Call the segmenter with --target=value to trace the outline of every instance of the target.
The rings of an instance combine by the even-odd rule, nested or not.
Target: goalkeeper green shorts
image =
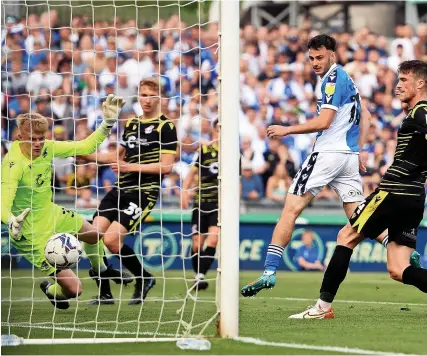
[[[58,233],[68,233],[77,236],[77,233],[80,231],[84,221],[83,217],[71,210],[66,209],[56,204],[52,204],[41,211],[32,212],[28,215],[23,227],[21,239],[17,241],[11,238],[12,245],[18,250],[19,254],[26,258],[32,264],[47,275],[51,275],[57,270],[52,266],[45,260],[44,251],[47,240],[54,235]]]

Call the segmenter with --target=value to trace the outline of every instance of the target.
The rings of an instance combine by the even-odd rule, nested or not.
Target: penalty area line
[[[258,345],[261,346],[267,346],[287,348],[301,349],[321,351],[325,351],[343,353],[351,354],[374,355],[379,355],[402,356],[416,356],[418,355],[402,354],[400,353],[384,352],[369,350],[354,348],[331,346],[320,346],[303,344],[271,342],[258,339],[250,337],[234,337],[233,340],[245,343]]]
[[[334,303],[338,303],[359,304],[371,304],[386,305],[409,306],[427,306],[427,303],[415,303],[397,302],[375,301],[352,300],[341,300],[337,299],[339,300],[334,300]],[[283,297],[256,297],[252,298],[243,298],[246,300],[251,300],[253,301],[258,299],[263,300],[274,300],[293,301],[312,302],[316,302],[318,299],[303,298]]]

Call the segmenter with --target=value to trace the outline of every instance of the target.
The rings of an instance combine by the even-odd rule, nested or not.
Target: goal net
[[[210,286],[203,292],[194,287],[195,273],[192,266],[192,221],[193,202],[187,209],[182,208],[181,198],[183,183],[198,149],[212,140],[213,122],[220,117],[219,90],[221,86],[218,19],[209,17],[210,1],[37,1],[2,1],[2,77],[1,106],[2,160],[18,136],[16,119],[19,114],[30,112],[39,113],[48,118],[49,126],[48,138],[56,141],[84,139],[102,123],[102,103],[109,94],[123,96],[126,101],[117,124],[108,138],[97,150],[97,154],[118,152],[126,124],[132,118],[142,116],[138,84],[143,78],[156,77],[162,85],[160,110],[176,128],[178,140],[177,154],[170,173],[159,178],[160,194],[148,217],[135,232],[126,235],[124,243],[132,248],[144,268],[155,276],[156,284],[141,305],[127,305],[134,290],[134,283],[127,286],[111,283],[114,305],[90,305],[91,298],[99,294],[99,289],[88,273],[90,263],[85,253],[74,272],[83,284],[83,293],[73,300],[68,310],[55,309],[40,289],[40,282],[50,278],[30,263],[11,243],[7,227],[2,224],[1,305],[2,336],[17,335],[27,343],[104,342],[158,340],[168,340],[191,336],[215,336],[221,311],[220,296],[219,242],[216,251],[216,260],[204,277]],[[53,202],[76,212],[90,222],[101,200],[115,186],[115,174],[108,165],[97,162],[91,163],[80,156],[66,158],[53,157],[52,184]],[[108,261],[115,269],[123,268],[119,258],[106,250]],[[189,189],[190,197],[203,189],[196,179]],[[135,141],[142,149],[147,142]],[[238,260],[230,264],[238,270]],[[238,243],[238,230],[233,239]],[[225,189],[235,189],[230,183]],[[237,295],[232,291],[231,298]]]

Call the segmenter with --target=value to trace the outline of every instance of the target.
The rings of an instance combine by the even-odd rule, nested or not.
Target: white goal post
[[[18,275],[12,261],[23,259],[9,243],[5,244],[5,228],[2,229],[2,257],[8,254],[11,263],[1,270],[2,298],[2,345],[82,344],[152,342],[168,342],[190,337],[202,338],[218,336],[224,338],[234,338],[239,336],[239,232],[240,182],[239,113],[240,81],[239,77],[240,43],[239,36],[240,0],[178,0],[165,2],[157,0],[157,23],[161,23],[163,11],[170,16],[177,15],[181,24],[181,15],[187,6],[197,4],[197,23],[183,29],[190,32],[197,25],[199,29],[198,55],[208,48],[202,48],[200,37],[201,28],[218,22],[218,41],[211,47],[218,47],[218,74],[216,92],[218,98],[219,142],[219,168],[218,172],[219,194],[218,225],[220,229],[219,242],[217,250],[218,268],[210,272],[210,288],[216,292],[208,298],[192,286],[192,271],[187,267],[191,257],[190,241],[189,222],[182,217],[189,214],[178,208],[174,213],[181,216],[181,231],[171,232],[165,227],[163,206],[167,204],[159,197],[159,205],[155,208],[159,221],[159,229],[153,228],[146,233],[160,235],[161,243],[156,250],[161,266],[157,271],[158,293],[149,295],[147,304],[136,309],[131,320],[122,320],[121,311],[127,307],[127,301],[121,292],[129,294],[129,289],[115,287],[119,306],[113,310],[98,306],[92,307],[94,311],[94,320],[85,319],[83,312],[91,295],[84,293],[72,302],[76,309],[70,309],[69,319],[62,319],[60,311],[54,309],[39,289],[39,283],[44,278],[36,268],[20,269]],[[141,15],[146,9],[151,10],[154,6],[143,1],[123,2],[111,0],[111,5],[105,2],[62,0],[63,8],[53,0],[20,1],[4,0],[2,4],[2,55],[12,56],[18,49],[9,47],[14,41],[9,35],[29,31],[28,25],[32,12],[38,5],[46,11],[56,11],[60,16],[63,9],[70,17],[63,26],[72,28],[73,12],[79,8],[91,7],[91,20],[94,29],[97,10],[111,7],[114,25],[124,9],[135,8],[135,31],[142,29]],[[40,43],[35,36],[24,45],[33,49],[41,45],[48,52],[62,51],[50,48],[53,32],[46,28],[50,39]],[[219,15],[217,19],[207,20],[201,16],[201,7],[210,2]],[[185,293],[172,296],[168,290],[167,283],[180,283],[178,290],[185,288]],[[181,261],[181,269],[171,274],[167,271],[170,258]],[[87,269],[75,271],[84,284],[95,285],[88,277]],[[2,129],[7,131],[15,118],[2,118]],[[184,31],[179,28],[165,28],[164,32],[176,30],[181,33],[176,41],[181,42]],[[177,87],[177,101],[183,97],[180,77]],[[20,283],[29,285],[28,291],[15,293],[14,288],[22,288]],[[28,94],[30,105],[34,106],[39,96]],[[200,77],[203,72],[199,57],[199,67],[193,72]],[[145,312],[151,305],[156,305],[156,313]],[[209,309],[203,309],[203,321],[198,314],[204,305],[209,305]],[[12,66],[6,66],[2,75],[8,76]],[[16,24],[9,26],[10,17],[15,16]],[[9,95],[2,86],[2,100]],[[170,240],[178,233],[177,246]],[[72,93],[63,93],[58,96],[74,96],[74,88]],[[158,52],[161,53],[159,29],[158,34]],[[182,51],[178,55],[180,66],[183,61]],[[42,312],[51,314],[38,319]],[[74,135],[78,132],[74,121]],[[56,97],[49,93],[51,101]],[[167,250],[172,242],[173,250]],[[176,9],[176,13],[171,13],[171,8]],[[9,145],[12,140],[10,131],[9,141]],[[203,95],[199,95],[200,105]],[[119,72],[111,73],[118,77]],[[70,198],[77,200],[77,195]],[[171,52],[177,51],[175,46]]]
[[[238,337],[239,291],[237,287],[239,279],[239,187],[240,162],[239,143],[239,98],[240,92],[239,61],[235,59],[240,57],[239,26],[239,1],[221,1],[220,6],[220,123],[220,198],[219,220],[221,228],[220,279],[220,289],[221,293],[220,300],[220,324],[222,337]]]

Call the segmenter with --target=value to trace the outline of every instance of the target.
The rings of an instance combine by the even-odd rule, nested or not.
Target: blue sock
[[[265,262],[265,269],[264,273],[270,274],[275,273],[279,266],[280,260],[281,260],[284,249],[284,247],[278,246],[280,245],[270,244],[267,251],[267,254]]]

